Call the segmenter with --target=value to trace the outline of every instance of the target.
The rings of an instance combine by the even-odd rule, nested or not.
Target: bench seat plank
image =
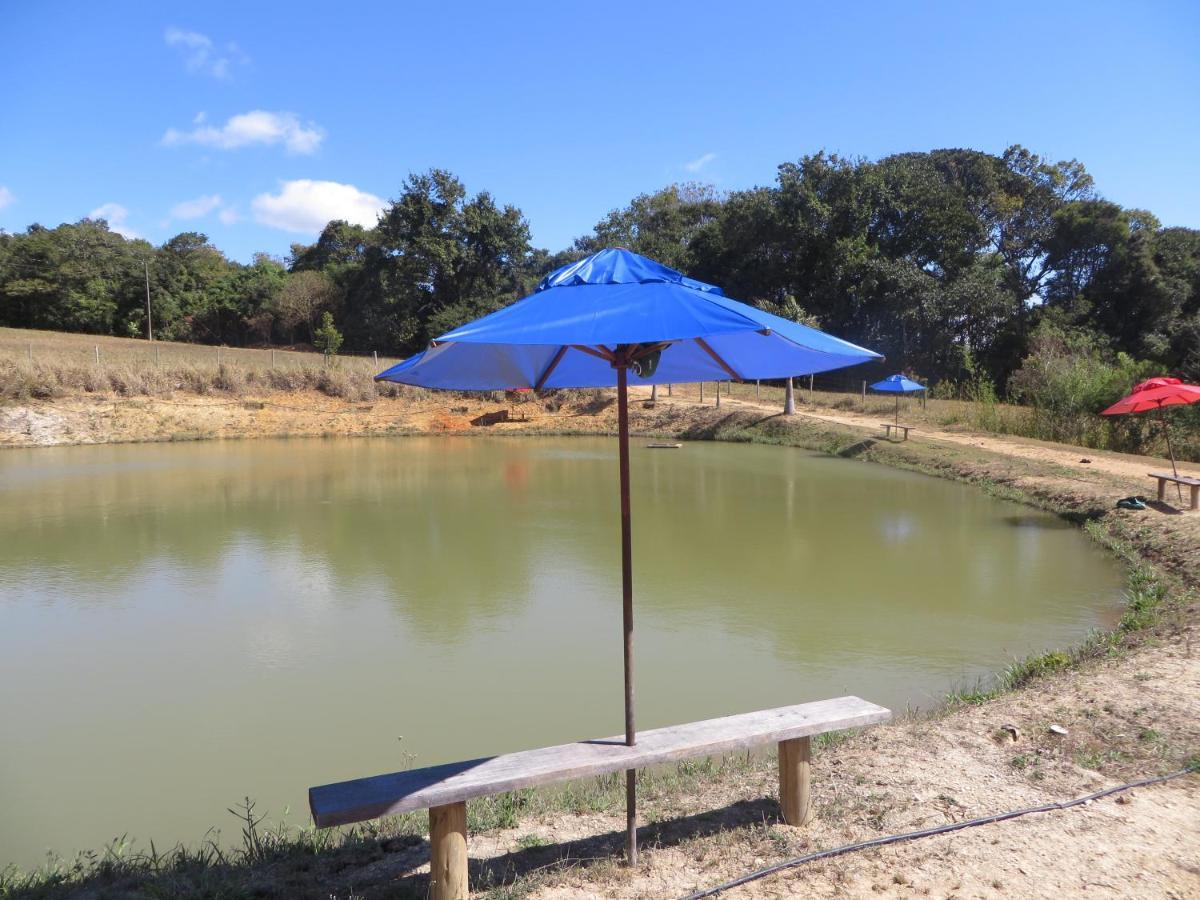
[[[640,732],[636,746],[626,746],[622,736],[593,740],[353,780],[311,788],[308,795],[314,822],[319,827],[342,825],[550,783],[651,766],[696,756],[721,754],[754,746],[883,722],[892,717],[889,710],[856,697],[850,696]]]
[[[1170,473],[1148,473],[1150,477],[1165,481],[1176,482],[1188,486],[1200,486],[1200,478],[1185,476],[1176,476]]]

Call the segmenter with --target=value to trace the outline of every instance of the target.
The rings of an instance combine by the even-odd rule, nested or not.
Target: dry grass
[[[120,367],[215,370],[221,364],[245,370],[324,368],[325,360],[321,353],[276,349],[253,349],[155,341],[71,333],[7,328],[0,328],[0,361],[26,365],[72,366],[83,367],[97,365],[97,349],[101,367]],[[380,356],[376,358],[369,354],[343,352],[336,359],[336,364],[344,369],[373,374],[397,362],[397,358]]]
[[[232,396],[312,389],[330,396],[353,401],[369,400],[381,396],[401,396],[407,389],[398,385],[374,383],[373,376],[397,360],[370,356],[339,356],[327,360],[321,353],[216,347],[53,332],[0,328],[0,401],[50,400],[80,394],[111,394],[119,396],[166,396],[178,391],[204,395],[219,394]]]

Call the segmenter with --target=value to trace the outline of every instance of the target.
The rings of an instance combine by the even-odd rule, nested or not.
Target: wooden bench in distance
[[[890,439],[892,429],[896,429],[898,431],[903,431],[903,436],[902,440],[907,440],[909,431],[915,427],[913,426],[892,423],[879,423],[885,430],[885,437]]]
[[[779,743],[780,799],[784,820],[791,825],[805,825],[811,818],[810,783],[811,736],[890,720],[890,710],[851,696],[639,732],[636,746],[627,746],[622,737],[593,740],[353,780],[311,788],[308,795],[314,823],[323,828],[428,808],[430,817],[431,895],[436,898],[466,897],[467,873],[465,800],[542,785],[740,750],[771,742]]]
[[[1157,479],[1157,499],[1163,502],[1165,495],[1165,487],[1168,482],[1173,482],[1190,488],[1190,510],[1200,509],[1200,479],[1187,476],[1177,476],[1167,473],[1148,473],[1150,477]]]

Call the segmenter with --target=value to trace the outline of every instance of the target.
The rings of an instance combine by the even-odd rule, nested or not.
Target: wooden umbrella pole
[[[621,526],[624,655],[625,719],[627,745],[632,746],[637,742],[634,715],[632,575],[631,556],[632,545],[631,530],[630,478],[627,379],[627,366],[622,359],[617,365],[618,421]],[[636,770],[626,770],[627,832],[626,856],[628,865],[633,866],[637,863],[636,806]]]
[[[1172,465],[1173,475],[1178,479],[1178,472],[1171,442],[1169,423],[1164,409],[1161,405],[1159,408],[1163,424],[1170,458]],[[1178,496],[1181,503],[1183,499],[1181,484],[1176,482]]]

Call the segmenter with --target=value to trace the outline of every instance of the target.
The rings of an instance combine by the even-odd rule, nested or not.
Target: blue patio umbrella
[[[870,385],[871,389],[882,392],[896,394],[896,405],[895,420],[898,425],[899,401],[899,395],[927,390],[926,387],[907,378],[900,374],[894,374],[880,381]]]
[[[725,297],[720,288],[691,279],[653,260],[622,249],[606,249],[546,275],[532,295],[436,338],[424,351],[380,373],[375,378],[424,387],[460,390],[539,389],[617,386],[622,563],[626,743],[635,745],[633,682],[631,534],[627,384],[629,371],[643,384],[780,378],[826,371],[881,358],[877,353]],[[636,817],[635,772],[627,772],[628,861],[636,862]]]

